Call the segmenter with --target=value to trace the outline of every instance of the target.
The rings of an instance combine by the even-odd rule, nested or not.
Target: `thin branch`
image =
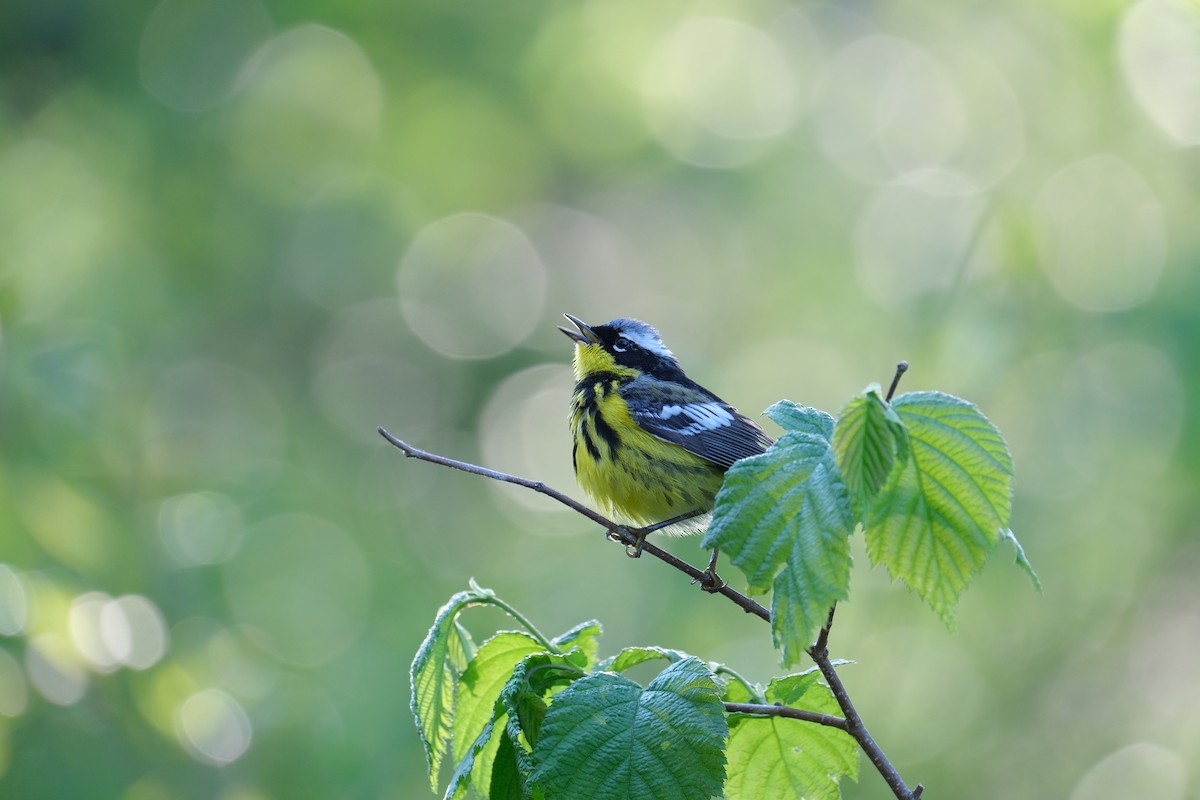
[[[833,627],[833,614],[839,607],[834,604],[829,610],[829,617],[817,637],[816,643],[809,648],[809,655],[816,664],[846,719],[845,731],[853,737],[892,791],[899,800],[919,800],[925,789],[919,782],[916,788],[910,789],[866,727],[853,704],[833,662],[829,660],[829,632]],[[908,361],[901,361],[896,367],[896,371],[888,390],[887,401],[891,403],[901,379],[908,370]]]
[[[827,652],[828,639],[834,619],[836,608],[836,602],[830,609],[828,614],[827,621],[819,633],[817,641],[811,649],[814,650]]]
[[[919,784],[915,789],[910,790],[894,767],[870,734],[853,704],[845,687],[832,662],[826,649],[819,650],[815,646],[808,651],[820,670],[844,715],[846,724],[845,730],[852,736],[883,778],[898,800],[920,800],[924,787]]]
[[[830,608],[826,624],[820,630],[817,640],[808,652],[820,670],[844,715],[845,730],[853,737],[899,800],[920,800],[924,790],[921,784],[910,790],[894,767],[870,734],[853,704],[828,654],[828,642],[836,608],[836,604]],[[910,365],[905,361],[900,361],[886,395],[886,401],[891,402],[900,380]]]
[[[886,396],[885,400],[889,402],[891,401],[901,378],[907,370],[909,366],[907,361],[900,361],[897,365],[895,373]]]
[[[724,706],[726,711],[730,713],[739,713],[790,718],[847,731],[847,723],[845,719],[835,716],[781,705],[777,705],[725,702]]]
[[[638,537],[627,528],[618,524],[570,497],[541,482],[519,477],[425,451],[412,446],[380,427],[378,431],[382,437],[409,457],[451,468],[499,481],[518,485],[546,495],[605,528],[609,538],[628,546],[639,545]],[[645,542],[641,544],[641,551],[666,563],[704,585],[711,580],[710,575],[649,542]],[[770,613],[765,607],[726,585],[710,593],[723,595],[748,613],[753,614],[769,622],[771,618]]]

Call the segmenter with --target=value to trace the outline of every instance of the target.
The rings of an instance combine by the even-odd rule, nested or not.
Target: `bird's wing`
[[[717,464],[726,469],[738,460],[764,452],[773,442],[758,425],[719,399],[710,399],[698,394],[687,397],[670,392],[656,393],[651,397],[640,396],[638,391],[626,396],[632,417],[637,424],[655,437],[681,446],[693,454]]]

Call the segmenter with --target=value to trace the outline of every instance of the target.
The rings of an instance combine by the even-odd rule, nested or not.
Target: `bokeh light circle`
[[[58,633],[42,633],[30,639],[25,654],[25,668],[30,682],[40,695],[48,701],[61,706],[69,706],[81,701],[87,689],[87,674],[79,662],[79,657],[71,642]]]
[[[287,281],[315,306],[340,311],[352,303],[376,298],[389,283],[402,247],[403,225],[398,222],[408,217],[408,188],[385,180],[374,167],[362,166],[341,170],[334,166],[324,173],[320,183],[305,200],[292,219],[287,243],[281,254]]]
[[[347,437],[364,442],[378,441],[377,426],[411,432],[426,428],[439,417],[439,399],[435,392],[437,383],[425,380],[425,371],[399,359],[382,355],[366,354],[333,362],[323,367],[313,379],[314,393],[327,419]]]
[[[480,420],[483,461],[496,469],[518,475],[531,476],[568,492],[576,485],[570,457],[572,441],[567,422],[570,397],[575,381],[570,367],[565,364],[532,367],[510,376],[493,391]],[[536,511],[544,512],[569,511],[557,503],[548,503],[540,494],[529,492],[513,492],[509,486],[493,487],[504,503],[511,501],[520,505],[520,514]],[[553,526],[535,525],[527,527],[532,532],[557,533]]]
[[[28,687],[23,670],[18,662],[6,650],[0,649],[0,716],[9,717],[15,717],[24,713],[28,705]]]
[[[524,75],[529,86],[529,98],[545,132],[558,148],[584,158],[623,158],[644,144],[648,134],[637,100],[633,77],[629,75],[629,63],[640,53],[641,43],[630,35],[629,25],[609,18],[622,14],[610,5],[570,5],[564,4],[539,26],[537,37],[526,51]]]
[[[882,86],[876,110],[876,128],[883,154],[898,174],[945,164],[963,143],[968,126],[963,98],[947,68],[929,51],[916,49],[899,61],[881,80]]]
[[[422,431],[444,428],[458,411],[459,404],[466,400],[455,381],[464,375],[432,368],[413,357],[421,354],[394,298],[381,297],[346,308],[330,326],[319,347],[312,369],[312,391],[325,418],[342,435],[352,441],[378,443],[376,427],[383,426],[394,431],[404,431],[407,437],[419,436]]]
[[[254,51],[271,33],[272,21],[264,6],[256,0],[163,0],[150,15],[143,30],[139,53],[139,67],[143,86],[158,102],[180,111],[193,112],[211,108],[227,98],[232,91],[244,63]]]
[[[818,145],[824,157],[850,177],[870,183],[886,182],[913,172],[944,168],[970,177],[978,191],[992,185],[1015,167],[1025,150],[1024,114],[1014,86],[995,65],[965,48],[924,48],[898,37],[874,34],[854,39],[833,54],[821,76],[814,112]]]
[[[361,46],[345,34],[320,25],[307,25],[283,32],[266,42],[251,58],[240,79],[238,93],[230,103],[226,132],[228,145],[239,163],[238,176],[258,183],[265,189],[286,194],[311,186],[329,165],[359,160],[378,139],[384,110],[383,82]]]
[[[166,627],[161,613],[154,604],[145,597],[132,594],[115,599],[101,592],[89,592],[75,598],[70,607],[68,621],[72,642],[92,668],[100,672],[110,672],[122,666],[143,669],[151,667],[165,655],[167,647]]]
[[[189,696],[178,708],[176,722],[179,739],[190,755],[199,761],[217,766],[223,766],[237,760],[245,753],[251,743],[253,731],[250,719],[238,701],[218,688],[207,688]]]
[[[1003,385],[995,394],[994,406],[1008,411],[1007,419],[996,423],[1002,428],[1020,477],[1020,491],[1032,498],[1049,498],[1059,501],[1076,496],[1090,481],[1092,477],[1081,474],[1062,447],[1060,426],[1074,420],[1074,409],[1067,407],[1062,390],[1062,378],[1071,363],[1070,354],[1059,350],[1044,350],[1011,365]]]
[[[1126,488],[1161,480],[1161,473],[1178,449],[1188,409],[1183,379],[1178,369],[1162,350],[1139,342],[1115,341],[1076,354],[1054,349],[1040,352],[1013,366],[994,403],[1009,412],[1002,425],[1017,467],[1021,493],[1063,502],[1102,480],[1115,480]]]
[[[1179,443],[1186,411],[1186,397],[1183,382],[1175,365],[1157,348],[1134,342],[1117,342],[1099,346],[1077,357],[1063,372],[1058,393],[1063,415],[1056,427],[1065,458],[1082,474],[1093,478],[1111,475],[1126,475],[1128,480],[1151,479],[1165,469]]]
[[[1070,800],[1122,800],[1133,797],[1153,798],[1157,800],[1183,800],[1188,786],[1188,768],[1179,753],[1148,741],[1137,741],[1106,756],[1094,765],[1080,779],[1070,796]]]
[[[505,353],[527,338],[541,319],[547,282],[543,261],[524,232],[505,220],[479,213],[463,212],[434,221],[418,232],[402,259],[397,272],[398,293],[403,316],[416,335],[437,352],[455,358],[487,358]]]
[[[56,315],[84,287],[90,287],[93,276],[117,246],[123,213],[129,213],[123,198],[90,161],[73,149],[43,138],[31,137],[0,147],[0,258],[6,279],[20,292],[22,318]]]
[[[579,304],[584,298],[589,308],[606,309],[610,317],[629,304],[629,286],[644,277],[638,267],[638,256],[621,226],[602,216],[569,207],[554,205],[537,205],[523,208],[515,215],[522,229],[528,231],[551,276],[547,305],[554,312],[563,311],[579,315],[587,313]],[[570,353],[569,341],[555,333],[562,341],[551,345],[564,354]]]
[[[100,620],[109,648],[124,666],[137,670],[145,670],[159,662],[168,650],[168,636],[165,621],[161,612],[152,601],[142,595],[125,595],[115,599],[106,605],[101,614]]]
[[[75,646],[92,667],[101,672],[110,672],[118,667],[118,657],[110,649],[108,639],[119,638],[127,642],[129,637],[128,625],[122,625],[120,620],[113,619],[109,621],[107,634],[101,631],[101,613],[112,598],[100,592],[90,592],[77,597],[71,604],[68,622],[72,640]]]
[[[1060,296],[1079,308],[1094,311],[1122,310],[1146,301],[1156,287],[1164,267],[1167,249],[1167,233],[1162,204],[1141,174],[1128,163],[1112,155],[1099,155],[1072,163],[1051,176],[1039,194],[1032,208],[1036,247],[1041,267]]]
[[[1118,52],[1123,75],[1139,106],[1156,125],[1176,142],[1183,145],[1200,145],[1200,6],[1181,0],[1144,0],[1130,5],[1119,25]]]
[[[245,531],[240,509],[232,499],[220,492],[198,491],[169,497],[160,504],[158,518],[159,535],[164,547],[175,562],[183,566],[210,565],[228,560],[240,545]]]
[[[0,635],[15,636],[25,628],[27,620],[28,602],[27,593],[19,575],[14,569],[6,564],[0,563]]]
[[[1015,88],[1001,69],[972,50],[958,47],[940,47],[911,54],[900,66],[898,76],[888,80],[889,88],[881,100],[880,147],[899,174],[939,167],[966,176],[980,193],[1011,173],[1025,155],[1025,112]],[[946,126],[947,132],[929,130],[930,126]]]
[[[707,167],[730,167],[744,165],[765,152],[764,144],[786,133],[794,124],[800,104],[792,66],[781,46],[767,33],[742,21],[713,17],[688,18],[662,36],[643,70],[642,88],[643,101],[650,128],[657,139],[676,159]]]
[[[245,480],[261,480],[274,474],[278,467],[285,436],[282,411],[272,392],[260,378],[245,370],[219,361],[197,360],[176,364],[160,376],[143,415],[143,448],[149,467],[161,477],[203,479],[227,485]]]
[[[224,591],[235,619],[261,634],[254,639],[270,653],[293,664],[309,666],[328,662],[340,655],[358,639],[366,623],[370,592],[370,577],[366,558],[358,544],[340,528],[322,520],[299,514],[283,514],[256,525],[249,531],[238,555],[223,565]]]
[[[813,110],[818,145],[824,157],[847,174],[859,180],[878,182],[891,178],[895,171],[879,148],[879,107],[886,76],[890,75],[909,58],[920,52],[919,48],[904,40],[892,36],[871,35],[854,40],[833,54],[821,74],[817,99]]]
[[[861,285],[885,307],[900,308],[914,297],[947,289],[965,273],[985,206],[983,199],[974,193],[972,181],[962,176],[940,171],[929,171],[879,187],[858,220],[854,237],[856,274]]]

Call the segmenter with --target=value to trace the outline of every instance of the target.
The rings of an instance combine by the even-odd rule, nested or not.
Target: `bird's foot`
[[[648,535],[656,529],[652,526],[648,528],[632,528],[624,526],[620,526],[607,532],[607,539],[624,544],[627,556],[631,558],[640,558]],[[630,541],[631,537],[634,541]]]
[[[703,591],[710,593],[717,593],[727,586],[727,582],[722,579],[716,572],[716,566],[719,555],[719,548],[714,548],[707,568],[704,572],[702,577],[695,579],[692,583],[698,583]]]
[[[609,539],[625,543],[627,555],[631,558],[639,558],[649,534],[704,513],[700,511],[691,511],[644,527],[636,528],[621,526],[614,530],[609,531],[607,535]],[[636,542],[629,542],[630,537],[635,538]]]

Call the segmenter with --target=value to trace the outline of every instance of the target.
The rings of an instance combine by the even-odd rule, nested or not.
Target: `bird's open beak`
[[[579,344],[590,344],[599,343],[600,340],[598,336],[592,329],[580,319],[569,314],[563,314],[567,319],[575,325],[578,331],[562,326],[558,326],[559,330]]]

